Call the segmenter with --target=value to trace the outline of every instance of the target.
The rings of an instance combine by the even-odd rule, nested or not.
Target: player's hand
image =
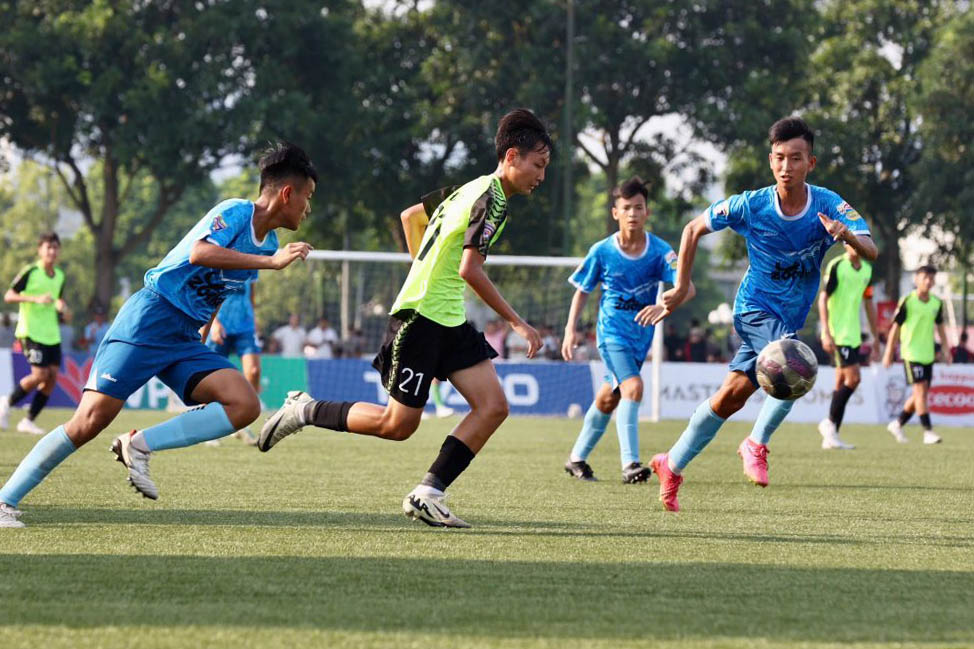
[[[821,336],[821,343],[823,348],[825,352],[831,354],[835,352],[835,345],[834,340],[829,333],[823,333]]]
[[[661,301],[663,310],[657,314],[651,320],[649,324],[656,325],[675,310],[685,300],[688,293],[688,288],[675,285],[664,292],[661,297]]]
[[[511,325],[513,330],[520,336],[526,340],[528,344],[528,349],[526,355],[528,359],[532,359],[536,354],[542,345],[541,337],[538,331],[522,320]]]
[[[886,354],[883,358],[883,363],[882,361],[883,367],[888,369],[892,364],[893,360],[891,355],[890,354]]]
[[[877,362],[881,359],[880,350],[880,345],[878,341],[877,341],[871,350],[870,354],[870,358],[871,362]]]
[[[209,337],[216,345],[223,345],[225,340],[225,330],[222,325],[218,320],[214,320],[210,329]]]
[[[278,270],[285,268],[298,259],[305,260],[313,248],[310,244],[303,242],[292,242],[281,248],[271,257],[271,264],[273,269]]]
[[[841,221],[831,219],[826,215],[820,212],[819,211],[818,216],[823,226],[832,237],[834,241],[847,241],[850,234],[848,227]]]
[[[50,304],[54,301],[50,293],[44,293],[46,294],[39,295],[34,297],[33,302],[36,304]]]
[[[947,365],[951,365],[953,361],[952,360],[952,356],[949,350],[943,350],[941,353],[943,357],[943,362]]]
[[[573,349],[578,346],[576,335],[574,329],[566,329],[564,334],[561,351],[563,359],[567,361],[573,361]]]
[[[655,324],[657,322],[663,319],[665,310],[664,306],[659,304],[653,304],[645,307],[638,312],[634,318],[635,322],[644,327]]]

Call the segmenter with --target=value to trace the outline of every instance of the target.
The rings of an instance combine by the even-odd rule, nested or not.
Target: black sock
[[[903,410],[900,414],[898,418],[899,424],[902,426],[906,424],[910,419],[913,413]]]
[[[28,394],[21,386],[18,382],[9,397],[9,403],[11,406],[16,405],[20,401],[24,399]]]
[[[929,413],[925,413],[925,414],[918,415],[922,425],[924,431],[932,430],[932,427]]]
[[[50,396],[40,391],[37,391],[34,396],[29,409],[28,417],[32,422],[45,406]]]
[[[347,432],[347,425],[348,413],[354,402],[313,401],[305,406],[304,416],[307,423],[341,432]]]
[[[443,442],[438,456],[429,469],[421,484],[443,491],[451,485],[455,480],[469,465],[475,455],[471,449],[462,441],[450,434]]]
[[[833,392],[830,408],[829,419],[835,424],[836,428],[840,427],[843,419],[847,403],[854,392],[854,388],[851,388],[843,384],[839,389]]]

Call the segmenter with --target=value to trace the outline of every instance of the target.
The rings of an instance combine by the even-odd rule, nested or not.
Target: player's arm
[[[842,221],[832,219],[824,213],[819,212],[818,217],[828,233],[832,236],[834,241],[847,243],[856,250],[859,256],[870,262],[874,262],[878,256],[878,250],[871,236],[867,234],[856,234],[850,230]]]
[[[533,358],[541,346],[541,339],[539,333],[518,315],[503,297],[487,275],[483,268],[486,258],[475,248],[467,247],[463,249],[459,270],[459,275],[489,307],[495,311],[503,320],[510,324],[513,330],[527,341],[529,346],[527,354],[527,358]]]
[[[408,208],[401,213],[400,217],[403,229],[407,247],[410,257],[415,258],[419,251],[420,247],[429,219],[423,203],[418,203]]]
[[[219,305],[214,311],[209,321],[199,331],[201,338],[201,343],[205,343],[209,335],[211,328],[213,324],[216,319],[217,314],[219,310]]]
[[[210,320],[212,321],[208,332],[211,339],[218,345],[222,345],[225,337],[225,329],[217,316]],[[203,337],[204,342],[206,341],[207,337]]]
[[[869,327],[874,343],[871,352],[871,360],[877,360],[880,358],[880,349],[881,343],[878,334],[878,316],[875,304],[869,287],[870,295],[864,296],[863,301]]]
[[[573,360],[573,350],[577,344],[575,335],[578,319],[587,302],[588,294],[580,289],[577,289],[574,294],[571,303],[568,317],[564,333],[562,347],[562,355],[565,361],[569,361]]]
[[[900,323],[894,322],[888,334],[886,346],[883,358],[883,365],[887,368],[891,366],[893,361],[893,353],[899,338],[900,332]]]
[[[45,304],[52,303],[53,299],[51,295],[47,293],[40,295],[26,295],[22,293],[26,288],[30,273],[34,270],[34,267],[29,267],[20,273],[5,293],[4,299],[6,303],[28,303]]]
[[[952,363],[951,347],[949,343],[945,326],[942,322],[937,324],[937,331],[941,346],[941,354],[945,363],[949,365]]]
[[[707,213],[703,213],[695,218],[686,225],[682,233],[677,263],[676,278],[673,287],[663,293],[662,300],[663,309],[650,324],[657,324],[695,294],[690,292],[692,287],[691,274],[696,252],[701,238],[712,231],[709,229]]]
[[[193,244],[189,257],[189,262],[194,265],[225,270],[259,270],[264,269],[279,270],[285,268],[297,259],[304,260],[313,248],[310,244],[303,242],[292,242],[277,250],[273,256],[268,256],[245,253],[212,243],[204,239],[200,239]]]
[[[634,321],[643,327],[652,325],[661,320],[665,317],[665,308],[661,303],[652,304],[642,308],[634,317]],[[691,280],[689,284],[688,291],[684,302],[688,301],[694,298],[696,294],[695,286]]]

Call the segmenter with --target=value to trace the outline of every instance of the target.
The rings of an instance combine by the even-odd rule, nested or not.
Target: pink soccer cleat
[[[766,487],[768,484],[768,466],[767,461],[768,449],[767,445],[756,443],[748,437],[739,444],[738,455],[742,458],[743,464],[743,470],[748,479],[757,486]]]
[[[677,497],[678,491],[683,481],[683,477],[672,472],[668,465],[668,458],[667,454],[657,454],[651,460],[650,465],[652,469],[657,475],[660,481],[660,493],[659,498],[666,510],[673,512],[679,511],[679,505]]]

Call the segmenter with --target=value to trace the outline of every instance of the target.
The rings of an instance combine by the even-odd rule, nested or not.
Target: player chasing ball
[[[391,310],[386,338],[373,364],[391,398],[385,407],[373,403],[316,401],[304,392],[291,392],[280,410],[265,422],[257,445],[263,452],[307,425],[401,441],[417,431],[433,378],[448,380],[472,408],[447,437],[424,478],[402,501],[405,515],[436,527],[470,527],[467,523],[454,515],[444,502],[445,490],[457,479],[508,415],[508,405],[491,359],[498,356],[481,333],[466,321],[463,296],[467,285],[529,344],[527,356],[531,359],[541,346],[541,337],[505,300],[483,270],[487,255],[507,223],[509,196],[531,193],[544,179],[553,144],[543,124],[529,110],[517,109],[501,118],[494,141],[498,163],[495,171],[458,187],[433,192],[401,214],[407,246],[415,261]]]
[[[680,246],[675,286],[663,293],[664,312],[653,321],[654,325],[687,299],[696,250],[703,236],[729,227],[745,238],[750,263],[736,294],[734,309],[734,327],[743,342],[719,391],[698,406],[681,436],[668,452],[655,455],[650,463],[660,480],[660,498],[666,510],[679,511],[678,495],[684,469],[710,442],[727,418],[742,408],[758,386],[754,367],[759,352],[772,341],[793,336],[803,325],[818,290],[822,262],[826,252],[836,240],[851,245],[860,257],[873,262],[879,254],[863,218],[834,192],[805,183],[807,175],[815,169],[814,135],[802,119],[792,117],[777,121],[769,130],[770,151],[768,159],[776,184],[718,201],[684,227]],[[750,435],[737,447],[747,478],[761,487],[768,485],[767,444],[795,402],[767,396]]]
[[[597,327],[598,350],[607,369],[605,379],[585,416],[583,426],[565,466],[565,472],[583,481],[596,481],[587,459],[605,431],[612,413],[617,410],[616,421],[624,483],[646,482],[652,471],[639,462],[638,413],[643,393],[643,385],[640,370],[653,339],[654,327],[649,322],[663,312],[663,307],[656,304],[659,281],[674,282],[677,255],[666,242],[645,230],[649,212],[647,205],[648,191],[640,178],[634,177],[613,190],[612,216],[619,226],[618,232],[592,245],[582,263],[568,281],[577,288],[571,303],[563,340],[562,355],[568,361],[572,360],[576,342],[576,324],[590,293],[601,285]],[[685,299],[691,299],[696,291],[691,283]]]
[[[260,415],[260,402],[251,384],[226,358],[208,349],[202,342],[224,297],[255,278],[259,269],[281,269],[306,258],[312,247],[306,243],[291,243],[278,251],[275,228],[295,230],[310,212],[310,201],[318,176],[307,155],[296,146],[280,144],[268,151],[260,161],[260,196],[254,201],[233,198],[216,205],[157,266],[146,273],[145,286],[126,301],[98,348],[81,401],[71,420],[42,437],[0,489],[0,527],[23,527],[17,507],[22,498],[67,457],[111,424],[129,396],[155,375],[189,405],[199,405],[163,423],[116,437],[111,448],[117,459],[127,467],[129,483],[146,498],[158,499],[158,491],[148,472],[152,452],[183,447],[225,436],[250,424]]]
[[[937,271],[932,265],[919,267],[913,276],[916,289],[900,300],[888,338],[882,364],[888,369],[893,363],[893,351],[899,338],[907,384],[912,386],[912,391],[897,419],[892,420],[887,427],[897,442],[904,443],[908,441],[902,429],[914,413],[918,414],[923,430],[923,444],[939,444],[942,438],[932,430],[928,404],[928,398],[936,354],[934,336],[935,328],[940,339],[944,362],[951,364],[950,348],[943,323],[943,302],[931,293]]]

